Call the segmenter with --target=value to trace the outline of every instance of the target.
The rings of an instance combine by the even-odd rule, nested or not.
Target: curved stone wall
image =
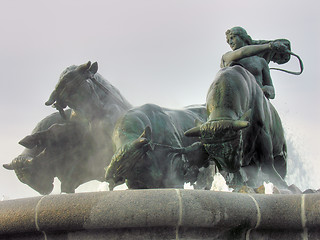
[[[155,189],[153,190],[133,190],[55,195],[6,201],[0,202],[0,239],[122,239],[292,239],[320,239],[320,194],[272,195],[232,193],[197,190]]]

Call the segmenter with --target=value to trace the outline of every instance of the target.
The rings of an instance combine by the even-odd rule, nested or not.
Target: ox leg
[[[213,177],[217,171],[216,172],[215,166],[214,164],[210,164],[209,166],[205,168],[205,167],[200,168],[198,171],[199,172],[197,177],[196,182],[193,186],[194,186],[194,189],[199,189],[210,190],[212,186],[212,184],[214,177]]]
[[[286,158],[283,156],[276,156],[274,159],[274,164],[275,168],[279,174],[282,178],[286,178],[285,177],[287,173],[287,165]]]
[[[282,178],[284,179],[287,173],[287,162],[286,158],[287,154],[287,147],[285,143],[284,144],[282,148],[282,152],[281,154],[274,157],[274,164],[275,168]]]
[[[234,187],[239,186],[247,185],[247,177],[246,172],[244,172],[241,168],[239,171],[232,173],[227,174],[225,178],[226,178],[226,180],[227,184]]]
[[[258,174],[259,168],[255,162],[253,161],[251,161],[251,162],[248,166],[242,167],[242,169],[246,174],[248,180],[247,181],[247,185],[251,187],[257,187],[259,185],[258,180]]]
[[[170,153],[167,155],[167,159],[165,159],[166,163],[162,162],[163,168],[164,173],[165,171],[165,175],[162,181],[163,183],[163,187],[168,188],[183,188],[184,184],[184,160],[182,159],[182,155],[174,153]]]
[[[67,183],[61,182],[61,193],[75,193],[75,187],[74,187]]]
[[[279,174],[275,168],[274,163],[273,150],[271,138],[268,133],[264,130],[262,128],[260,136],[257,138],[258,148],[258,155],[260,159],[261,163],[261,168],[262,172],[268,175],[273,183],[281,187],[286,187],[288,186],[286,182],[284,180]]]

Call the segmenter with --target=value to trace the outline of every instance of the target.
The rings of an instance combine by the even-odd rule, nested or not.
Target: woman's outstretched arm
[[[271,50],[272,48],[272,44],[270,43],[266,43],[268,44],[254,45],[248,45],[240,48],[236,50],[225,53],[222,57],[222,62],[224,63],[222,67],[228,66],[232,61],[236,61],[241,59],[244,58],[256,55],[264,51]]]

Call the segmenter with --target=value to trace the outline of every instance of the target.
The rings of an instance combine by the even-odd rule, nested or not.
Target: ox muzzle
[[[184,134],[187,136],[200,137],[205,149],[209,153],[209,158],[213,160],[217,165],[220,170],[224,170],[228,172],[237,172],[242,165],[243,157],[243,146],[242,129],[243,129],[249,126],[249,122],[240,120],[218,120],[216,121],[210,121],[203,124],[202,125],[189,130]]]

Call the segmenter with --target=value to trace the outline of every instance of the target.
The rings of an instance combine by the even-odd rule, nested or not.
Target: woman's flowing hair
[[[257,45],[269,43],[275,41],[279,41],[287,47],[288,51],[291,51],[290,41],[286,39],[266,40],[253,40],[250,35],[249,35],[245,29],[239,26],[236,26],[226,31],[226,36],[230,35],[231,34],[239,36],[247,45]],[[281,52],[281,53],[273,51],[267,51],[269,52],[264,52],[258,55],[266,60],[269,65],[270,60],[278,64],[283,64],[289,61],[290,59],[290,54],[286,52]]]

